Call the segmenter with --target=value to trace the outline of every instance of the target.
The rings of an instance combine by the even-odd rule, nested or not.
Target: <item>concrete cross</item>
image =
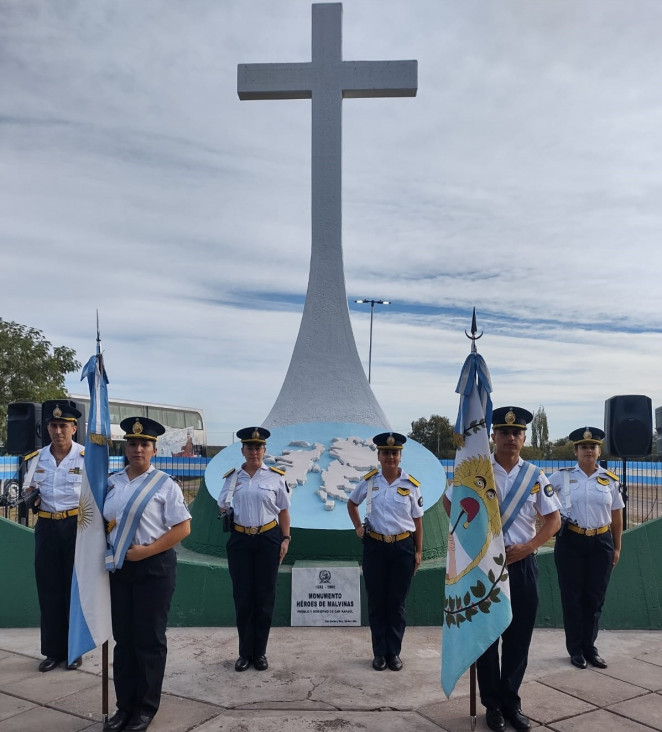
[[[312,61],[303,63],[238,64],[238,96],[242,100],[283,99],[312,99],[312,253],[307,297],[298,338],[284,384],[265,425],[275,426],[309,421],[341,421],[388,426],[388,422],[370,389],[357,352],[350,324],[343,270],[341,180],[342,98],[415,96],[417,89],[417,61],[342,61],[342,4],[334,3],[312,5]]]

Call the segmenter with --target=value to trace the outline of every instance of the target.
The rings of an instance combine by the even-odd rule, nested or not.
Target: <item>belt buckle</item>
[[[585,532],[586,536],[595,536],[597,532],[597,530],[595,529],[586,529]]]
[[[246,533],[250,535],[256,535],[259,531],[260,527],[246,527]]]
[[[64,512],[60,511],[61,512],[55,512],[52,514],[52,518],[56,520],[62,520],[60,519],[64,518]]]
[[[395,536],[391,535],[384,535],[384,541],[387,543],[391,543],[395,542],[396,538]]]

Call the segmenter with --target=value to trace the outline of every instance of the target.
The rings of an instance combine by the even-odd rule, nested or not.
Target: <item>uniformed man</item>
[[[374,670],[381,671],[387,667],[393,671],[400,671],[403,666],[400,656],[402,641],[406,626],[405,601],[414,575],[421,563],[423,535],[422,518],[424,511],[419,482],[400,467],[403,446],[407,438],[398,432],[380,433],[373,438],[381,468],[369,472],[355,488],[348,500],[348,512],[357,534],[363,541],[363,574],[368,597],[369,617],[374,658],[372,663]],[[361,523],[358,506],[366,500],[365,524]]]
[[[584,670],[588,663],[599,668],[606,668],[607,664],[599,654],[595,644],[597,638],[599,621],[612,569],[619,561],[623,523],[622,512],[624,505],[617,476],[597,464],[605,434],[601,429],[587,426],[575,430],[569,435],[578,462],[574,467],[562,469],[551,476],[550,481],[561,501],[562,527],[556,540],[554,553],[561,595],[567,651],[574,666]]]
[[[283,470],[263,463],[269,431],[261,427],[247,427],[236,432],[242,444],[241,451],[245,461],[239,469],[233,469],[226,473],[224,484],[218,499],[221,515],[227,514],[230,534],[227,544],[228,567],[232,582],[239,642],[239,656],[235,664],[235,671],[243,672],[252,664],[257,671],[268,669],[266,651],[274,607],[278,569],[288,550],[290,541],[289,489],[286,484]]]
[[[35,528],[35,572],[41,619],[41,652],[46,657],[39,665],[39,671],[48,672],[67,660],[70,599],[77,529],[77,519],[84,462],[84,448],[73,441],[81,413],[70,400],[45,402],[43,409],[51,444],[27,456],[26,492],[40,491],[34,505],[38,508],[38,518]],[[80,656],[65,668],[78,669],[82,661]]]
[[[499,658],[499,640],[495,641],[477,660],[477,675],[481,702],[486,708],[486,719],[488,727],[496,732],[504,731],[506,718],[516,730],[528,730],[531,726],[530,720],[522,713],[519,692],[528,661],[528,654],[538,606],[538,570],[535,555],[537,549],[554,536],[560,526],[560,505],[548,480],[540,469],[519,457],[525,441],[527,424],[534,418],[530,411],[509,405],[493,410],[492,440],[496,448],[491,458],[503,525],[503,531],[510,586],[512,621],[501,637],[501,658]],[[452,489],[447,489],[443,499],[446,510],[450,515],[450,500]],[[540,528],[536,530],[536,517],[542,521]]]

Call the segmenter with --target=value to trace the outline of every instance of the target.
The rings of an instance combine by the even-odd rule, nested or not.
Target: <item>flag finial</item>
[[[471,330],[471,336],[465,329],[465,334],[472,342],[472,353],[477,353],[476,341],[484,334],[481,331],[480,335],[476,335],[477,331],[476,316],[476,310],[474,306],[473,311]]]

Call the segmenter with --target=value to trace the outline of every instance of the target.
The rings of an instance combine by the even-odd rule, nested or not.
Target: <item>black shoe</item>
[[[103,732],[119,732],[124,729],[128,723],[131,716],[129,713],[122,710],[117,710],[114,715],[107,720],[103,726]]]
[[[608,664],[597,654],[590,656],[586,655],[586,659],[592,666],[603,669],[607,668]]]
[[[147,729],[152,721],[152,717],[148,715],[137,714],[132,716],[130,720],[124,729],[128,732],[140,732]]]
[[[373,659],[372,665],[373,669],[378,671],[384,671],[387,665],[385,657],[380,655],[376,655]]]
[[[522,713],[518,708],[509,712],[504,712],[504,717],[507,718],[510,723],[515,730],[522,730],[522,731],[531,729],[531,723],[528,717]]]
[[[83,657],[79,656],[71,663],[66,665],[66,669],[69,670],[75,670],[79,668],[82,664],[82,658]]]
[[[398,655],[394,655],[392,656],[388,656],[386,660],[388,666],[390,670],[395,671],[400,671],[403,667],[403,663]]]
[[[495,732],[503,732],[505,729],[505,721],[504,716],[500,709],[494,708],[488,708],[486,711],[486,722],[488,727]]]
[[[268,663],[267,659],[265,655],[261,655],[253,661],[254,668],[258,671],[263,671],[268,669]]]
[[[248,669],[251,663],[250,659],[246,657],[240,656],[235,663],[235,671],[242,672]]]
[[[582,654],[576,654],[571,656],[571,661],[572,665],[580,669],[586,669],[587,665],[586,660]]]
[[[62,661],[49,657],[48,657],[41,661],[38,668],[40,672],[47,672],[52,670],[56,668]]]

